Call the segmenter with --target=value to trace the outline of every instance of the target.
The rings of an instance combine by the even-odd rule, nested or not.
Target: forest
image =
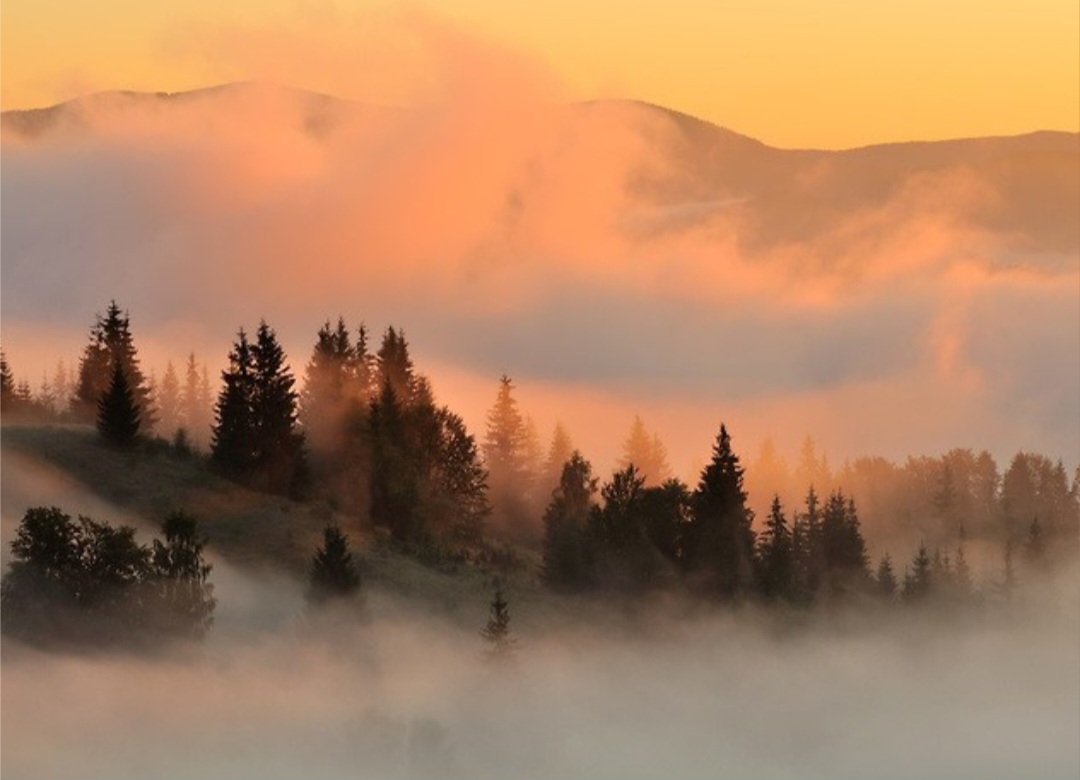
[[[94,425],[101,447],[192,461],[248,490],[322,508],[327,517],[320,546],[309,552],[306,599],[312,613],[334,604],[364,609],[363,558],[370,544],[383,545],[438,570],[472,569],[491,577],[490,620],[480,633],[493,658],[511,657],[517,645],[509,630],[514,582],[532,579],[554,593],[632,602],[663,592],[721,609],[749,605],[806,612],[846,607],[877,613],[930,606],[975,613],[1009,603],[1019,587],[1076,558],[1080,536],[1080,468],[1070,479],[1063,464],[1036,453],[1018,452],[1002,473],[990,453],[956,448],[939,457],[912,457],[902,464],[865,456],[832,469],[808,436],[792,470],[768,441],[747,466],[725,425],[703,435],[715,443],[693,485],[673,476],[662,441],[637,417],[631,423],[620,462],[611,475],[599,475],[562,425],[556,425],[545,449],[529,416],[519,407],[512,378],[500,376],[480,439],[451,408],[439,404],[432,382],[413,364],[404,330],[390,326],[375,340],[365,326],[327,321],[319,331],[299,382],[273,328],[265,321],[235,334],[219,383],[189,353],[180,377],[171,361],[159,383],[143,370],[129,316],[114,300],[92,326],[78,366],[68,372],[63,365],[36,391],[2,358],[2,414],[5,425]],[[2,580],[3,633],[36,644],[133,643],[201,639],[211,628],[216,603],[199,519],[178,505],[163,520],[160,539],[140,545],[133,529],[43,506],[27,510],[11,543],[11,563]]]

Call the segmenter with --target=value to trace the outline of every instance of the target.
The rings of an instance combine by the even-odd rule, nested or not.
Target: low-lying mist
[[[513,667],[494,667],[483,661],[477,632],[375,597],[367,624],[344,620],[322,629],[298,614],[276,628],[211,640],[203,649],[163,657],[49,655],[8,643],[4,648],[4,775],[15,777],[204,778],[383,777],[1070,777],[1080,769],[1076,735],[1080,727],[1080,672],[1076,664],[1077,606],[1052,605],[1026,615],[956,622],[918,613],[888,621],[828,620],[813,626],[747,612],[701,616],[528,623],[515,626],[522,643]]]

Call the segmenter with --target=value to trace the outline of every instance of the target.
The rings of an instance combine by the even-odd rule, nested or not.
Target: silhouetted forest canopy
[[[313,611],[331,603],[363,604],[363,554],[371,539],[436,568],[472,567],[497,576],[533,577],[558,594],[634,595],[673,591],[717,604],[755,603],[800,608],[839,603],[881,608],[930,602],[965,608],[1008,599],[1027,577],[1077,555],[1080,526],[1080,469],[1070,477],[1062,463],[1033,452],[1018,452],[1003,471],[989,453],[956,448],[939,457],[914,456],[899,464],[877,457],[855,458],[834,469],[809,437],[791,468],[768,440],[749,464],[725,424],[701,435],[714,441],[708,459],[690,485],[675,476],[660,436],[634,417],[613,474],[601,476],[559,423],[545,448],[508,375],[496,379],[481,439],[469,430],[462,417],[438,401],[432,383],[414,364],[404,330],[388,326],[375,341],[366,326],[327,321],[318,331],[299,382],[273,328],[263,320],[253,333],[238,329],[217,387],[190,351],[179,374],[170,360],[159,383],[143,374],[130,318],[114,301],[95,320],[77,370],[63,365],[35,393],[0,351],[0,407],[5,424],[95,424],[103,446],[189,459],[244,488],[304,503],[329,517],[320,546],[312,551],[306,600]],[[39,506],[27,512],[11,547],[13,560],[3,580],[4,632],[41,641],[158,636],[200,638],[210,628],[215,603],[195,521],[180,509],[165,520],[162,540],[140,545],[133,530]],[[497,586],[484,636],[494,656],[513,656],[505,589]]]

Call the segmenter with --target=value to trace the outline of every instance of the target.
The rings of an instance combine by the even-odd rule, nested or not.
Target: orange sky
[[[849,0],[761,0],[744,4],[715,0],[550,0],[540,3],[470,0],[409,5],[363,1],[335,4],[313,0],[158,0],[100,0],[92,4],[63,0],[4,0],[2,7],[2,101],[5,109],[41,105],[87,91],[114,88],[178,90],[231,79],[289,79],[293,84],[361,99],[400,102],[414,98],[418,59],[400,58],[393,79],[384,66],[365,68],[370,50],[392,45],[400,56],[409,42],[387,42],[386,19],[403,15],[434,19],[517,52],[535,68],[546,68],[571,98],[629,96],[676,107],[780,146],[846,147],[882,141],[1018,133],[1036,129],[1080,130],[1080,5],[1073,0],[1009,2],[912,0],[903,4],[854,3]]]

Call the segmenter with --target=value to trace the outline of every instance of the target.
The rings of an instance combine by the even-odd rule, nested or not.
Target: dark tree
[[[597,582],[623,590],[637,591],[658,584],[657,580],[660,569],[660,555],[647,539],[644,477],[631,465],[613,474],[611,480],[600,488],[604,505],[591,510],[588,527],[588,549]]]
[[[434,524],[442,536],[456,546],[474,546],[482,541],[485,522],[490,512],[487,496],[487,473],[481,464],[478,450],[474,437],[469,434],[461,417],[444,407],[436,411],[435,416],[438,427],[435,456],[429,474],[430,494],[437,505],[433,508]]]
[[[406,542],[419,538],[423,533],[420,509],[420,484],[415,462],[410,450],[404,409],[390,381],[385,381],[378,397],[373,400],[368,414],[366,429],[371,461],[370,478],[370,511],[372,522],[388,529],[397,542]]]
[[[129,316],[112,300],[104,316],[98,316],[80,362],[78,378],[72,403],[72,414],[77,421],[89,422],[95,419],[99,400],[109,387],[117,362],[122,365],[135,400],[143,426],[148,429],[153,427],[155,418],[149,386],[139,366],[139,361],[130,328]]]
[[[898,583],[892,566],[891,557],[887,554],[881,558],[876,575],[875,582],[878,594],[887,602],[892,602],[897,598]]]
[[[505,597],[501,586],[497,585],[490,606],[490,616],[484,629],[480,632],[483,639],[487,644],[486,659],[493,662],[504,663],[514,659],[517,649],[517,642],[510,634],[510,621],[509,604]]]
[[[821,526],[821,541],[830,595],[844,595],[869,583],[869,576],[865,542],[862,536],[856,508],[853,501],[845,498],[838,490],[831,495],[825,505]]]
[[[596,481],[592,476],[591,465],[575,450],[563,467],[559,483],[553,492],[552,499],[544,514],[543,575],[547,584],[556,589],[575,590],[583,588],[589,581],[585,547],[585,531],[588,518],[593,508],[593,497],[596,491]]]
[[[245,479],[255,466],[256,453],[253,405],[255,374],[254,356],[245,331],[241,328],[229,357],[229,366],[222,374],[223,384],[216,406],[216,423],[213,427],[212,459],[218,469],[225,475],[235,479]]]
[[[792,538],[779,497],[774,497],[764,531],[759,537],[757,558],[759,583],[763,595],[768,599],[790,599],[794,594],[795,572]]]
[[[176,636],[202,640],[212,625],[216,600],[213,596],[213,585],[207,581],[213,566],[205,561],[203,554],[206,541],[198,535],[198,525],[195,518],[182,510],[169,515],[162,524],[164,542],[155,539],[152,546],[152,559],[158,596],[160,600],[158,618],[162,631]]]
[[[114,364],[112,377],[108,389],[98,400],[97,428],[101,436],[112,445],[119,447],[129,447],[134,443],[139,432],[141,422],[139,408],[122,363],[118,361]]]
[[[413,364],[409,354],[408,344],[402,331],[389,327],[384,334],[382,343],[376,357],[378,387],[382,388],[388,384],[402,406],[412,403],[415,386],[415,378]]]
[[[819,501],[813,486],[809,486],[805,500],[805,512],[797,516],[793,525],[792,539],[795,568],[795,589],[800,602],[810,602],[819,591],[824,581],[826,573],[826,565],[822,535],[822,522]]]
[[[255,456],[254,485],[263,490],[296,496],[301,495],[306,487],[308,477],[303,435],[297,428],[297,412],[298,396],[294,389],[294,380],[273,330],[264,321],[259,324],[255,343],[252,348],[253,368],[253,379],[251,403]]]
[[[902,595],[905,602],[915,603],[928,599],[933,589],[932,562],[925,544],[921,542],[917,553],[908,572],[906,573]]]
[[[329,525],[324,530],[324,542],[322,547],[316,550],[308,574],[308,590],[306,596],[308,603],[314,606],[320,606],[332,601],[355,598],[360,593],[361,583],[360,575],[346,537],[337,526]]]
[[[683,535],[690,518],[691,494],[687,486],[677,479],[669,479],[659,486],[646,489],[643,498],[643,508],[646,536],[653,547],[669,562],[677,563],[682,559]]]
[[[5,354],[0,349],[0,412],[10,411],[14,400],[15,388],[14,378]]]
[[[715,597],[728,600],[747,595],[752,584],[754,537],[751,527],[753,513],[746,505],[746,494],[743,489],[743,470],[732,448],[729,434],[722,424],[714,449],[711,462],[704,470],[692,500],[692,516],[686,530],[686,561],[688,569],[706,592]]]
[[[309,444],[317,457],[325,456],[330,460],[338,458],[345,444],[343,438],[346,428],[343,424],[347,414],[368,401],[358,393],[352,376],[355,356],[349,333],[343,318],[339,318],[335,329],[327,321],[319,331],[312,355],[305,372],[304,388],[300,396],[300,418]]]

